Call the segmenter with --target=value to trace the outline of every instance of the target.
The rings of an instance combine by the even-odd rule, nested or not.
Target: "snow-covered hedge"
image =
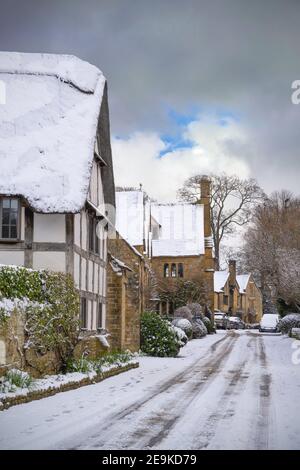
[[[193,333],[193,329],[192,324],[188,319],[184,318],[175,318],[172,323],[175,327],[179,328],[184,331],[184,332],[189,339],[192,337]]]
[[[147,355],[161,357],[176,357],[182,344],[170,323],[155,312],[146,312],[142,314],[141,321],[141,351]]]
[[[188,338],[184,331],[180,328],[173,325],[172,324],[172,329],[173,329],[176,335],[180,345],[180,347],[182,347],[186,345],[188,341]]]
[[[187,306],[191,312],[193,317],[202,317],[203,315],[202,308],[200,304],[198,303],[188,303]]]
[[[290,334],[293,327],[294,328],[300,328],[300,314],[294,313],[296,314],[289,314],[284,317],[279,321],[278,328],[283,334]]]
[[[174,318],[179,318],[186,319],[190,321],[191,321],[193,316],[191,310],[186,306],[185,306],[177,308],[174,312]]]
[[[202,318],[202,322],[203,322],[207,330],[207,333],[210,334],[215,332],[215,329],[212,322],[208,317],[204,316]]]
[[[194,339],[201,338],[207,335],[207,329],[202,320],[198,318],[197,319],[193,319],[192,323],[193,331],[193,337]]]

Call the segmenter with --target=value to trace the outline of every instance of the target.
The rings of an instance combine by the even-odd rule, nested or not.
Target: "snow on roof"
[[[203,205],[183,203],[178,203],[174,204],[152,204],[151,213],[161,226],[160,236],[158,240],[152,240],[152,246],[153,250],[152,252],[153,256],[183,256],[200,255],[205,253],[204,242],[204,216]]]
[[[227,271],[215,271],[214,274],[214,291],[217,292],[222,292],[227,281],[229,276],[229,272]]]
[[[245,292],[250,278],[250,274],[244,274],[242,275],[237,275],[236,278],[237,281],[240,289],[239,290],[240,293],[244,293]]]
[[[0,52],[0,83],[4,83],[6,94],[6,102],[0,105],[0,161],[1,167],[0,194],[23,195],[35,210],[41,212],[79,212],[84,205],[89,185],[90,173],[94,152],[98,121],[105,82],[105,78],[100,70],[94,66],[73,56],[64,55],[15,53],[9,52]]]
[[[144,237],[144,195],[142,191],[138,190],[134,190],[130,191],[116,191],[116,223],[115,225],[117,230],[131,245],[136,246],[143,245]]]

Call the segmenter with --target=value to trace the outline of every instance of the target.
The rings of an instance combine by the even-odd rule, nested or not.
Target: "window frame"
[[[98,303],[97,314],[97,329],[98,331],[104,329],[103,322],[103,302],[99,301]]]
[[[164,277],[165,278],[169,278],[170,276],[170,274],[169,263],[164,263],[163,271]]]
[[[16,243],[20,241],[21,233],[21,205],[20,198],[16,197],[2,196],[0,198],[0,243]],[[16,223],[17,237],[15,238],[3,238],[2,235],[2,230],[3,226],[2,222],[3,210],[3,201],[6,200],[16,200],[18,205],[17,212],[17,225]],[[8,226],[11,227],[11,225]]]
[[[184,278],[184,267],[183,263],[178,263],[177,270],[177,274],[178,278]]]
[[[81,297],[80,302],[80,329],[83,330],[88,330],[88,301],[86,297]],[[84,320],[85,320],[83,325],[83,311],[84,313]],[[83,307],[84,304],[84,309]]]
[[[171,278],[176,278],[177,276],[177,264],[175,263],[171,263]]]
[[[97,228],[98,220],[96,216],[90,212],[88,214],[88,248],[89,252],[94,254],[95,255],[100,257],[100,240],[97,235]]]

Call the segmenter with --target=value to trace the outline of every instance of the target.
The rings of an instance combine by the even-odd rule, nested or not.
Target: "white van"
[[[260,322],[259,331],[262,332],[277,332],[278,330],[279,315],[275,314],[264,314]]]

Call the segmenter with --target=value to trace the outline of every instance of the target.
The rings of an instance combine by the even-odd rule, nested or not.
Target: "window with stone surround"
[[[177,268],[175,263],[172,263],[171,268],[171,277],[173,278],[177,277]]]
[[[169,265],[170,264],[166,263],[164,265],[164,277],[169,277]]]
[[[178,266],[178,277],[183,278],[184,276],[184,270],[183,263],[179,263]]]

